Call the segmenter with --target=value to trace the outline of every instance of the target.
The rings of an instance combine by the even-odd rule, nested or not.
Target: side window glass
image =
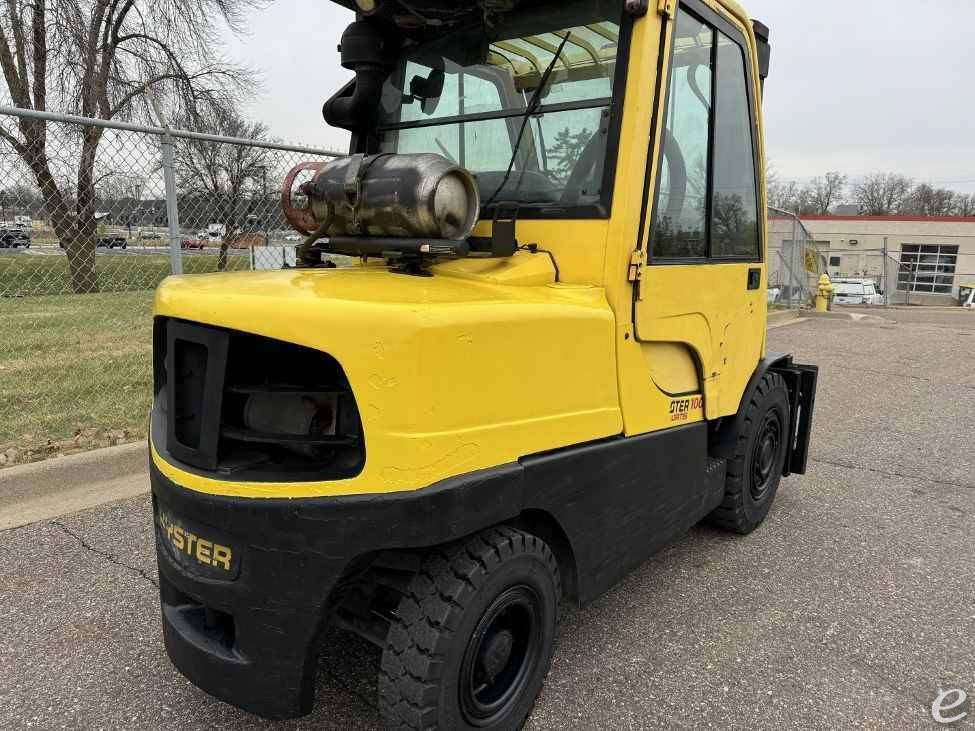
[[[715,131],[713,171],[713,193],[711,213],[712,256],[758,256],[759,250],[755,165],[744,61],[742,49],[729,38],[718,32]]]
[[[712,93],[712,53],[714,34],[710,28],[683,11],[679,11],[675,28],[674,50],[665,125],[659,187],[654,209],[654,228],[652,234],[652,257],[660,258],[703,257],[707,255],[707,187],[709,156],[709,136]]]
[[[755,150],[744,51],[738,42],[682,9],[677,14],[660,166],[651,237],[651,259],[761,258]]]

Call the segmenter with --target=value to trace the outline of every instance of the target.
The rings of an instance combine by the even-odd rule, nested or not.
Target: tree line
[[[854,205],[860,215],[975,216],[975,194],[964,194],[945,188],[936,187],[901,174],[879,172],[870,174],[852,183],[846,175],[836,171],[828,171],[825,175],[814,178],[804,185],[791,181],[781,181],[774,172],[770,172],[767,180],[768,202],[770,207],[806,215],[814,214],[823,215],[833,213],[838,205]]]

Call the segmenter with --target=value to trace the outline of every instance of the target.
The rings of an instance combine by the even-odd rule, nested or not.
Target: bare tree
[[[854,198],[862,215],[890,215],[896,213],[900,210],[913,187],[913,181],[908,177],[893,173],[875,173],[866,176],[854,186]]]
[[[893,173],[874,173],[864,177],[854,188],[854,197],[863,215],[891,215],[900,211],[907,205],[907,201],[914,184],[912,179],[904,175]]]
[[[32,215],[37,207],[38,193],[32,186],[16,182],[12,184],[8,182],[8,186],[0,189],[0,220],[5,222],[18,215]]]
[[[940,216],[951,215],[955,208],[955,199],[957,195],[954,191],[942,188],[936,188],[926,183],[919,183],[911,191],[903,203],[900,212],[924,216]]]
[[[769,207],[785,210],[789,210],[789,204],[794,200],[797,186],[794,181],[783,182],[773,173],[769,173],[766,182],[767,199]]]
[[[892,173],[875,173],[865,177],[852,188],[852,201],[856,202],[862,215],[889,215],[898,213],[928,216],[975,216],[975,194],[966,195],[944,188],[936,188],[926,183],[915,184],[908,176]],[[767,189],[768,205],[773,208],[801,214],[828,214],[836,205],[851,200],[844,194],[848,184],[848,176],[836,171],[829,171],[822,177],[813,178],[808,185],[802,186],[794,181],[782,181],[770,166],[767,171]]]
[[[257,0],[81,0],[7,0],[0,8],[0,65],[10,98],[17,107],[36,110],[56,109],[102,119],[149,117],[148,93],[153,93],[170,109],[182,111],[228,106],[245,88],[248,74],[217,59],[220,23],[239,31],[242,12]],[[77,293],[97,290],[94,260],[96,233],[96,157],[103,130],[89,125],[77,131],[77,157],[73,159],[71,180],[64,180],[53,163],[46,121],[20,117],[16,125],[0,128],[0,137],[27,163],[38,185],[54,230],[66,249],[72,288]]]
[[[96,191],[100,200],[116,200],[125,198],[134,199],[139,199],[146,186],[146,181],[144,177],[137,174],[107,172],[98,176]]]
[[[770,207],[802,215],[816,213],[818,212],[814,197],[814,189],[810,186],[799,186],[795,181],[781,182],[776,181],[767,186],[768,203]]]
[[[968,217],[975,216],[975,194],[956,194],[954,202],[954,207],[952,213],[955,215]]]
[[[228,250],[241,236],[245,227],[247,215],[254,207],[254,198],[258,196],[265,205],[267,192],[264,188],[268,167],[268,151],[263,148],[190,139],[179,141],[175,161],[178,187],[183,195],[205,205],[212,213],[212,223],[222,224],[225,230],[219,250],[218,270],[226,270]],[[267,140],[268,128],[260,122],[248,123],[234,113],[216,111],[206,115],[203,130],[213,134],[257,140]]]
[[[847,182],[847,177],[836,171],[828,171],[823,178],[818,177],[813,179],[809,188],[809,199],[815,213],[825,215],[829,213],[832,206],[842,201],[843,196]]]

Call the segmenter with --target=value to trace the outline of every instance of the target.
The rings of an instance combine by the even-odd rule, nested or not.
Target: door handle
[[[761,268],[751,268],[748,270],[747,287],[748,290],[755,290],[759,289],[761,281]]]

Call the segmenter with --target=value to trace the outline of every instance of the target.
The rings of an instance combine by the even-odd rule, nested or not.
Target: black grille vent
[[[155,327],[156,400],[153,411],[153,437],[156,448],[190,467],[233,475],[237,479],[257,481],[339,479],[357,475],[364,462],[364,445],[358,409],[348,381],[337,361],[326,353],[269,338],[158,317]]]

